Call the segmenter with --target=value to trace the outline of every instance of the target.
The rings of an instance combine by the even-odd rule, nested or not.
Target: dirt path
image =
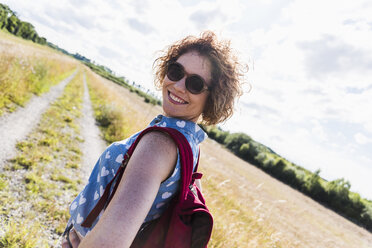
[[[7,206],[0,210],[5,212],[0,215],[0,223],[4,223],[9,221],[14,223],[24,219],[29,219],[31,215],[35,215],[32,220],[36,223],[43,223],[43,232],[44,236],[39,240],[45,242],[45,236],[50,247],[60,247],[60,235],[56,233],[57,222],[48,216],[50,209],[40,212],[39,207],[46,204],[40,196],[46,194],[42,189],[38,188],[36,193],[31,193],[25,184],[25,177],[30,174],[38,175],[38,172],[42,171],[42,177],[38,179],[38,184],[43,185],[56,186],[49,188],[49,192],[53,191],[53,195],[54,207],[62,212],[66,210],[74,197],[68,189],[63,189],[64,183],[52,178],[60,172],[67,177],[82,182],[82,183],[75,184],[79,192],[85,184],[96,161],[106,146],[106,144],[101,137],[99,128],[95,124],[95,120],[85,77],[74,74],[55,87],[47,94],[32,100],[27,107],[8,116],[0,123],[0,127],[7,129],[12,133],[11,140],[8,138],[5,143],[3,137],[7,137],[8,133],[4,130],[0,130],[2,141],[2,156],[0,162],[0,168],[8,186],[6,190],[2,192],[6,197],[0,205]],[[53,122],[60,122],[60,119],[55,119],[51,114],[57,112],[59,108],[66,108],[57,113],[61,116],[66,115],[69,108],[65,106],[60,98],[65,91],[64,100],[66,97],[66,90],[69,86],[71,91],[71,83],[75,80],[80,80],[79,84],[84,86],[84,95],[79,99],[82,99],[81,112],[80,118],[76,119],[76,124],[81,128],[75,129],[68,125],[63,126],[63,130],[57,129],[55,133],[64,133],[71,136],[65,147],[62,145],[57,149],[49,148],[50,155],[53,154],[54,159],[50,162],[41,162],[33,166],[32,170],[24,168],[18,168],[15,174],[13,170],[2,170],[10,164],[9,159],[14,157],[18,153],[15,146],[18,141],[25,141],[38,143],[40,123],[45,126],[52,122],[46,122],[44,118],[49,118]],[[73,140],[81,140],[82,138],[83,142],[78,142],[78,146],[80,150],[77,154],[81,155],[81,165],[76,169],[65,168],[67,163],[63,155],[68,153],[74,156],[69,147],[74,147]],[[6,229],[0,227],[0,237],[4,236]],[[76,87],[71,92],[78,91]],[[56,108],[51,112],[51,107]],[[23,156],[29,157],[30,153]],[[41,145],[39,149],[45,149]],[[65,142],[60,140],[61,144]],[[56,194],[61,191],[60,195]],[[41,243],[36,246],[40,247]]]
[[[21,140],[25,138],[28,133],[36,126],[39,121],[41,114],[46,110],[50,103],[54,101],[56,98],[62,94],[63,90],[68,83],[76,75],[77,71],[75,71],[72,75],[65,79],[57,85],[51,88],[49,92],[39,97],[35,96],[29,102],[26,107],[20,108],[13,113],[4,115],[0,117],[0,138],[1,142],[0,155],[0,167],[1,169],[6,160],[12,157],[16,154],[15,147],[16,143]]]
[[[95,119],[93,115],[93,111],[92,106],[90,99],[85,74],[84,76],[84,93],[82,113],[82,117],[80,121],[81,130],[81,134],[84,140],[81,148],[83,156],[82,166],[83,174],[83,182],[88,180],[88,178],[97,160],[106,147],[106,143],[102,139],[100,135],[100,130],[95,124]]]

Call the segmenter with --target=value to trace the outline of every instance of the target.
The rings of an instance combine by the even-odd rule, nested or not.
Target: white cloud
[[[218,22],[223,23],[226,21],[227,17],[223,14],[221,10],[217,9],[216,9],[209,11],[199,10],[195,12],[190,16],[190,20],[195,23],[198,28],[201,29],[205,29],[210,26],[212,22]]]
[[[371,84],[368,78],[372,78],[372,73],[369,69],[372,61],[371,50],[372,39],[371,32],[366,29],[359,28],[349,24],[347,28],[353,35],[345,31],[345,20],[363,16],[363,23],[371,22],[371,17],[361,13],[366,13],[365,8],[361,8],[363,2],[357,2],[351,6],[345,2],[335,4],[334,2],[314,1],[307,3],[303,1],[296,1],[283,11],[284,17],[290,24],[284,25],[273,25],[267,30],[257,30],[251,34],[251,45],[261,51],[254,59],[256,67],[251,75],[254,91],[259,90],[260,94],[253,94],[243,97],[262,105],[275,108],[280,112],[283,119],[295,123],[300,123],[315,118],[319,120],[330,118],[337,119],[344,122],[361,123],[366,130],[371,130],[372,116],[372,109],[366,106],[372,106],[372,93],[366,89],[361,95],[349,94],[346,88],[351,86],[367,88]],[[333,37],[328,46],[319,49],[312,47],[311,52],[316,52],[313,58],[313,72],[309,68],[306,54],[298,44],[316,42],[325,37]],[[316,78],[309,78],[309,72],[317,73],[328,66],[333,74],[328,74],[320,80]],[[277,101],[267,99],[269,91],[275,93]],[[364,40],[369,40],[368,45]],[[261,94],[267,96],[261,98]],[[333,48],[334,55],[331,54]],[[335,67],[330,67],[334,63]],[[362,44],[358,43],[363,40]]]
[[[141,33],[146,35],[150,33],[156,30],[151,26],[151,25],[136,19],[137,18],[129,18],[128,20],[128,24],[134,29]]]
[[[325,132],[323,127],[320,123],[319,121],[314,119],[314,120],[311,121],[312,126],[311,131],[311,135],[315,136],[321,142],[328,142],[328,138],[326,132]]]
[[[305,64],[306,62],[308,77],[320,80],[325,76],[335,74],[343,74],[346,72],[355,71],[355,73],[367,73],[372,66],[372,57],[368,57],[365,52],[354,47],[349,44],[343,42],[334,36],[328,35],[324,35],[320,40],[305,42],[301,42],[297,45],[307,53]]]
[[[355,141],[359,144],[363,145],[365,144],[372,143],[372,138],[366,137],[364,134],[360,133],[356,133],[354,136]]]

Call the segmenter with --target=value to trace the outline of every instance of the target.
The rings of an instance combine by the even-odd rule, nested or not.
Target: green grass
[[[9,185],[8,180],[9,182],[9,177],[6,175],[2,173],[0,175],[0,215],[7,215],[9,211],[8,212],[8,208],[5,207],[9,205],[14,201],[14,197],[9,193]]]
[[[4,174],[0,174],[0,190],[7,190],[8,186],[8,181],[7,183],[6,176]]]
[[[38,238],[37,234],[40,227],[39,225],[26,225],[26,223],[21,223],[21,224],[13,222],[9,222],[5,224],[1,222],[1,228],[5,232],[4,236],[0,237],[0,248],[20,248],[18,247],[27,248],[31,248],[36,247],[38,242]]]
[[[66,169],[67,168],[71,168],[76,169],[80,168],[80,164],[71,162],[69,162],[65,164]]]
[[[22,169],[20,168],[31,169],[34,165],[35,167],[36,161],[33,160],[28,158],[21,154],[22,155],[17,156],[15,159],[11,160],[14,164],[14,166],[12,168],[13,170]]]
[[[43,180],[41,176],[34,172],[29,172],[24,176],[24,180],[26,185],[26,189],[29,193],[39,195],[43,195],[43,194],[47,189],[50,190],[50,183],[49,183],[44,180]]]
[[[54,181],[59,181],[65,183],[71,184],[75,181],[74,180],[64,175],[62,171],[58,169],[55,169],[53,173],[50,178]]]
[[[33,143],[25,141],[20,141],[22,142],[18,142],[16,145],[16,148],[21,151],[26,151],[26,150],[31,148],[35,145]]]

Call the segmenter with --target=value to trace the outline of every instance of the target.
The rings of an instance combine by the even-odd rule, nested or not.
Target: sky
[[[78,53],[112,69],[116,74],[154,91],[152,64],[158,53],[172,43],[188,35],[198,35],[205,30],[212,30],[222,39],[231,40],[231,45],[241,61],[250,67],[244,79],[244,94],[237,103],[235,115],[220,126],[225,130],[244,132],[256,140],[268,146],[287,159],[312,171],[320,169],[320,175],[327,180],[344,178],[351,183],[351,190],[359,193],[364,197],[372,200],[372,12],[372,2],[368,0],[312,0],[249,0],[206,0],[202,1],[190,0],[134,0],[130,1],[116,0],[62,0],[58,1],[36,0],[0,0],[17,13],[21,19],[32,23],[38,33],[49,41],[73,53]]]

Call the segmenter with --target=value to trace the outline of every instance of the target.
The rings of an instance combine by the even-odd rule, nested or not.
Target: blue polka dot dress
[[[139,132],[126,139],[112,144],[101,154],[90,176],[88,183],[83,190],[74,200],[69,208],[71,216],[67,225],[73,224],[76,231],[77,231],[84,237],[95,225],[99,219],[102,213],[97,218],[94,222],[91,228],[82,227],[81,224],[89,213],[94,207],[103,193],[107,184],[111,181],[122,162],[124,155],[140,133]],[[173,128],[181,132],[189,142],[192,149],[194,160],[194,169],[196,165],[199,151],[199,145],[207,136],[205,132],[194,122],[158,115],[148,126],[157,126]],[[179,155],[178,156],[177,163],[171,176],[160,185],[157,195],[147,216],[143,222],[147,222],[159,218],[170,202],[172,198],[178,191],[181,175],[180,176],[181,167]],[[113,190],[114,183],[110,189]]]

